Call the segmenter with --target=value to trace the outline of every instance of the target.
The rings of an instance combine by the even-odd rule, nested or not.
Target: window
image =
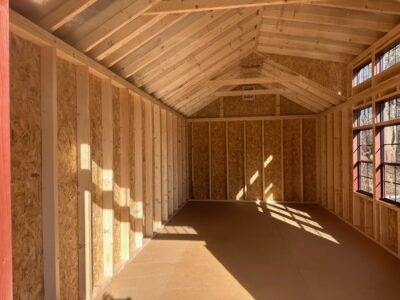
[[[356,177],[357,184],[356,191],[372,195],[373,193],[373,181],[374,176],[373,157],[373,139],[372,126],[371,128],[373,118],[372,113],[372,106],[370,106],[365,108],[359,109],[354,112],[354,121],[353,125],[356,129],[355,134],[356,142],[356,148],[354,152],[356,156],[355,159],[355,167],[357,171],[357,179]],[[368,127],[364,129],[358,129],[356,128],[362,126]]]
[[[372,76],[372,63],[368,63],[368,64],[362,67],[355,72],[353,78],[353,87],[354,87],[371,78]]]
[[[393,47],[386,51],[383,55],[379,57],[378,62],[378,68],[379,72],[381,72],[389,68],[399,62],[400,62],[400,44],[397,44],[397,45]]]
[[[354,112],[354,127],[364,126],[367,125],[371,125],[372,123],[372,107],[368,107],[366,108],[360,109]]]
[[[357,159],[358,191],[372,195],[373,193],[373,174],[374,170],[373,165],[373,144],[372,129],[367,129],[358,131],[357,136]]]
[[[393,99],[382,103],[380,108],[381,114],[380,121],[388,121],[398,119],[400,119],[400,98],[396,98],[398,99]]]

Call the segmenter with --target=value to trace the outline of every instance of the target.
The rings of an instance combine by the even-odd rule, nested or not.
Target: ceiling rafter
[[[255,33],[250,26],[248,31],[237,37],[237,35],[230,35],[228,34],[214,43],[212,43],[206,47],[199,49],[202,50],[193,54],[187,59],[178,63],[174,68],[174,69],[160,77],[150,83],[145,85],[146,90],[152,93],[158,90],[161,94],[163,87],[173,85],[176,80],[182,80],[183,76],[187,77],[190,72],[194,72],[202,70],[208,61],[217,61],[223,58],[227,51],[231,49],[235,49],[236,45],[240,45],[249,41],[255,37]]]
[[[106,21],[102,26],[98,27],[93,31],[76,43],[74,46],[81,51],[86,52],[90,50],[99,43],[130,22],[136,18],[151,7],[162,0],[137,0],[128,6],[121,10],[111,18]]]
[[[44,28],[51,32],[55,31],[71,20],[76,16],[98,1],[99,0],[69,0],[65,1],[44,17],[39,21],[39,26]]]
[[[175,69],[184,60],[208,47],[212,47],[215,43],[219,43],[233,35],[240,36],[254,25],[253,17],[256,11],[255,9],[245,9],[241,10],[237,10],[227,11],[222,17],[217,19],[211,24],[200,31],[196,39],[187,39],[183,41],[176,47],[170,50],[140,71],[134,76],[135,83],[142,86],[149,82],[157,79],[157,77],[161,77]]]

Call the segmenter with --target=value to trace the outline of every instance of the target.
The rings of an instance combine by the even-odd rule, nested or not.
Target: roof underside
[[[356,56],[400,22],[400,5],[398,1],[352,0],[341,1],[337,0],[318,1],[302,0],[252,0],[187,1],[177,0],[70,0],[66,1],[58,0],[39,1],[11,0],[11,8],[33,21],[165,103],[186,115],[191,115],[228,91],[244,84],[259,84],[271,92],[282,93],[287,98],[317,113],[340,103],[346,99],[338,94],[264,56],[264,54],[275,54],[302,57],[346,63]],[[248,63],[248,57],[254,57],[254,52],[259,60],[254,66]],[[253,75],[245,74],[244,69],[257,69]]]

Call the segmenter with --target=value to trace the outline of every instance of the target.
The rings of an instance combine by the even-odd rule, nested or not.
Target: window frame
[[[397,51],[400,51],[400,41],[397,41],[389,46],[379,53],[376,57],[376,65],[377,63],[376,70],[377,74],[383,73],[396,65],[400,64],[400,57],[398,61],[397,58]],[[388,61],[388,65],[384,70],[384,57],[387,53],[389,56],[390,51],[394,50],[394,63],[390,66]]]
[[[355,133],[357,137],[357,150],[356,148],[357,156],[357,161],[355,165],[356,165],[357,171],[357,187],[356,192],[372,197],[373,197],[374,183],[374,163],[373,159],[372,161],[361,160],[361,152],[360,150],[362,146],[372,147],[371,148],[373,154],[373,140],[372,141],[370,145],[369,144],[361,145],[360,138],[361,132],[371,131],[372,139],[373,139],[373,131],[372,128],[367,128],[365,129],[361,129],[356,131]],[[367,179],[372,181],[372,192],[361,189],[361,178]],[[371,166],[373,171],[372,172],[372,177],[369,177],[361,174],[361,166],[362,164],[366,164],[368,170],[368,166]]]

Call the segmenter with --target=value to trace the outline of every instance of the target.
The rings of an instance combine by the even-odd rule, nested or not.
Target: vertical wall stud
[[[244,157],[244,187],[243,185],[244,192],[244,200],[248,200],[247,197],[247,156],[246,158],[247,153],[246,148],[247,150],[247,143],[246,138],[247,140],[246,127],[246,121],[243,121],[243,134],[244,140],[243,145],[244,149],[243,153]]]
[[[168,111],[167,118],[167,138],[168,150],[167,148],[168,156],[168,214],[170,218],[173,214],[174,212],[174,188],[173,190],[174,185],[173,164],[173,135],[172,133],[173,129],[172,114]]]
[[[264,168],[265,152],[264,137],[264,133],[265,129],[264,122],[265,121],[261,120],[262,124],[262,152],[261,157],[262,155],[261,166],[262,186],[262,199],[263,201],[266,200],[265,189],[265,172]]]
[[[77,88],[77,135],[78,181],[78,238],[79,252],[78,254],[79,272],[78,276],[79,294],[80,299],[90,299],[92,290],[92,252],[91,245],[92,241],[91,234],[91,220],[92,216],[91,209],[91,192],[92,176],[91,171],[90,130],[89,90],[89,71],[87,66],[77,66],[76,72]]]
[[[161,160],[161,130],[160,107],[155,105],[154,106],[153,111],[154,121],[153,119],[154,129],[154,220],[153,225],[154,223],[154,228],[157,232],[161,228],[162,216],[162,211],[161,213],[162,207],[162,197]]]
[[[178,180],[177,184],[178,194],[178,203],[180,208],[183,204],[183,199],[182,178],[182,120],[178,116],[177,121],[177,164],[176,162],[177,168],[177,174]]]
[[[303,162],[303,119],[300,119],[300,127],[299,131],[300,137],[300,178],[301,196],[301,202],[305,201],[304,200],[304,185]]]
[[[42,156],[43,160],[42,167],[42,192],[43,222],[43,252],[44,274],[44,299],[55,300],[60,298],[59,273],[58,213],[58,173],[57,140],[57,65],[56,48],[42,48],[41,53],[41,93],[42,97],[41,101],[42,109],[41,113],[42,117]]]
[[[208,141],[209,147],[208,148],[209,155],[209,198],[211,201],[212,197],[212,161],[211,157],[212,153],[211,148],[211,122],[208,122]]]
[[[145,233],[147,237],[152,237],[154,232],[153,223],[154,214],[153,191],[154,193],[153,186],[153,114],[152,103],[148,101],[144,101],[145,109],[145,122],[144,133],[145,151],[144,155],[145,161],[145,201],[144,205],[145,217]]]
[[[161,112],[161,145],[162,165],[161,167],[162,173],[162,222],[164,223],[168,221],[168,149],[167,144],[168,146],[167,139],[167,114],[166,110],[162,109]]]
[[[282,201],[285,201],[285,194],[284,171],[284,153],[283,149],[284,131],[283,120],[280,121],[281,137],[280,149],[281,161],[281,193]]]
[[[172,151],[173,157],[172,161],[173,161],[172,165],[173,173],[173,192],[174,212],[178,211],[179,206],[178,191],[178,178],[177,161],[178,163],[177,154],[177,117],[176,115],[172,115]]]
[[[129,144],[129,103],[130,97],[128,89],[121,89],[120,96],[120,141],[121,151],[120,149],[121,183],[120,193],[121,201],[121,226],[120,230],[121,240],[121,245],[120,254],[121,260],[125,261],[129,259],[130,247],[129,248],[130,238],[130,201],[131,197],[130,192],[130,167]]]
[[[141,97],[137,95],[134,95],[134,153],[134,158],[135,172],[134,176],[135,180],[135,184],[134,199],[135,203],[134,207],[135,233],[135,243],[136,247],[142,247],[143,243],[143,178],[143,127],[142,104]]]
[[[226,181],[227,197],[228,201],[230,199],[230,195],[229,180],[229,136],[228,138],[229,122],[227,121],[225,122],[226,128],[225,132],[226,146]]]
[[[113,220],[114,216],[113,203],[113,132],[112,99],[112,87],[110,79],[102,79],[102,129],[102,139],[103,159],[102,163],[103,171],[103,180],[102,184],[103,194],[103,248],[104,258],[103,262],[104,270],[104,277],[111,277],[113,274]]]
[[[9,5],[8,0],[2,0],[0,3],[0,74],[1,81],[0,86],[0,176],[1,183],[0,196],[0,267],[1,272],[0,279],[0,298],[6,300],[12,300],[12,262],[11,209],[11,186],[10,188],[11,178],[10,135],[10,103],[9,60]]]

